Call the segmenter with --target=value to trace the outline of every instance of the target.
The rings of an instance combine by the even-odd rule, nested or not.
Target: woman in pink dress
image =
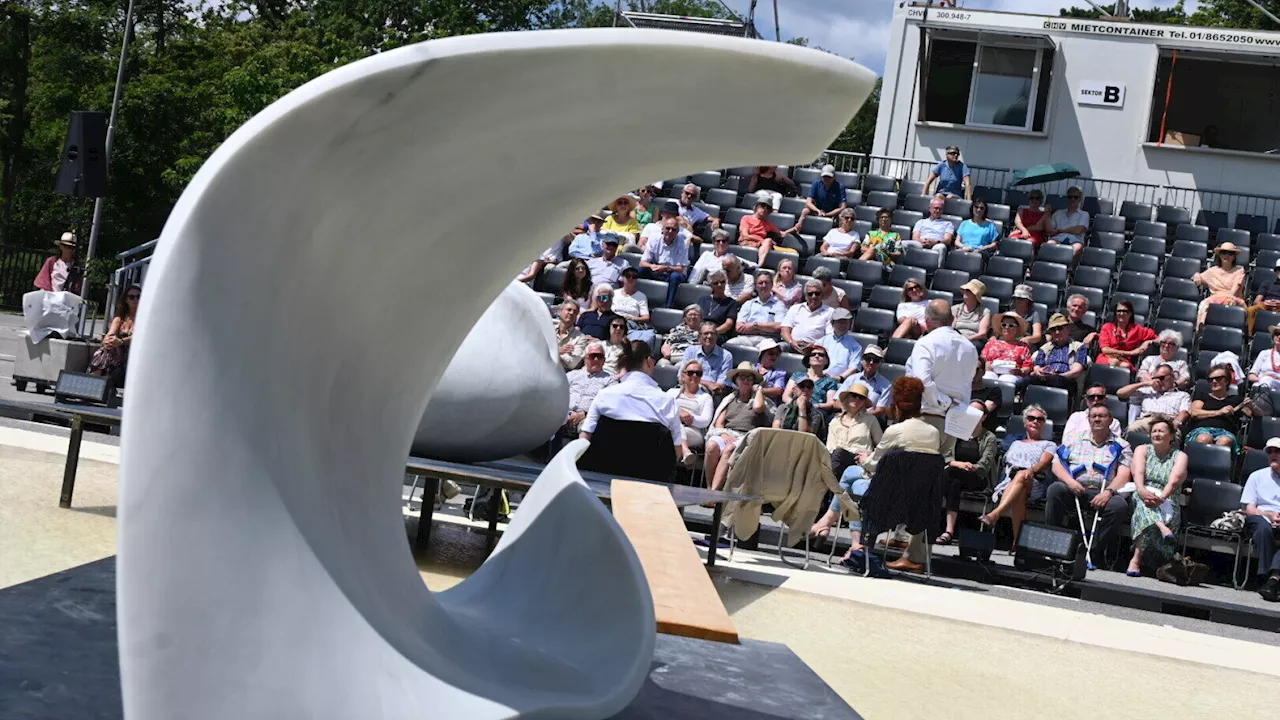
[[[1042,207],[1044,196],[1040,190],[1031,190],[1028,196],[1029,205],[1019,210],[1014,219],[1016,229],[1010,232],[1009,237],[1030,240],[1037,249],[1044,241],[1047,228],[1050,218],[1050,208]]]
[[[1203,325],[1208,307],[1213,304],[1222,304],[1245,307],[1244,292],[1246,280],[1245,268],[1237,265],[1237,257],[1241,250],[1232,243],[1226,242],[1215,249],[1216,264],[1208,269],[1192,276],[1193,281],[1197,286],[1208,288],[1209,296],[1200,303],[1197,324]]]

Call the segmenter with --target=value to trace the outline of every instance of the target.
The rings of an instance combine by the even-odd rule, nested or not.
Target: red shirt
[[[767,218],[762,220],[753,215],[743,218],[739,223],[739,236],[740,240],[745,237],[759,239],[767,237],[769,233],[780,233],[779,229],[770,221]]]
[[[1122,331],[1115,322],[1104,323],[1099,335],[1099,346],[1103,349],[1111,348],[1126,351],[1131,351],[1136,349],[1142,344],[1156,339],[1156,334],[1151,328],[1131,323],[1127,331]],[[1121,364],[1126,367],[1133,366],[1130,358],[1119,358]]]
[[[1010,343],[998,338],[994,338],[985,343],[981,356],[984,361],[989,364],[998,360],[1012,361],[1016,367],[1025,371],[1032,367],[1032,356],[1030,347],[1020,343]]]

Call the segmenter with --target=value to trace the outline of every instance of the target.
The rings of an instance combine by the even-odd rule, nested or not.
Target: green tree
[[[842,132],[831,144],[831,149],[855,153],[870,154],[873,144],[878,113],[883,78],[878,78],[872,91],[863,105]]]
[[[1149,9],[1131,8],[1131,14],[1133,21],[1143,23],[1166,24],[1187,24],[1187,18],[1183,0],[1178,0],[1173,7],[1165,9],[1157,8]],[[1086,8],[1073,7],[1060,10],[1060,16],[1085,19],[1098,19],[1102,18],[1102,13],[1092,7]],[[1113,13],[1115,8],[1114,4],[1098,4],[1108,14]]]

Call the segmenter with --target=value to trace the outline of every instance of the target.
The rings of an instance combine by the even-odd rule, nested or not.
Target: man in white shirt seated
[[[1089,214],[1080,208],[1082,200],[1082,189],[1074,186],[1067,189],[1068,208],[1055,211],[1051,217],[1048,235],[1046,242],[1052,244],[1072,244],[1077,261],[1085,245],[1085,237],[1088,231],[1090,222]]]
[[[746,300],[740,307],[735,327],[737,336],[728,341],[729,344],[750,346],[758,350],[762,349],[766,343],[775,343],[781,336],[781,324],[787,313],[787,308],[773,293],[773,276],[769,270],[758,270],[755,275],[754,284],[755,296]]]
[[[1185,423],[1189,415],[1191,399],[1189,394],[1177,389],[1173,370],[1168,364],[1160,364],[1153,372],[1150,380],[1136,382],[1119,389],[1117,395],[1119,399],[1129,401],[1131,418],[1136,412],[1136,418],[1128,424],[1128,430],[1149,433],[1151,420],[1158,415],[1165,415],[1172,418],[1176,429],[1180,429]]]
[[[945,433],[945,414],[955,406],[968,406],[971,398],[973,379],[979,360],[978,354],[972,343],[951,326],[954,320],[949,301],[939,299],[928,302],[925,313],[926,334],[915,343],[906,365],[906,376],[919,378],[924,384],[920,418],[937,429],[941,437],[939,451],[949,462],[954,460],[955,437]]]
[[[1097,405],[1106,405],[1107,395],[1107,388],[1101,384],[1094,384],[1087,388],[1084,395],[1085,409],[1071,413],[1064,427],[1062,436],[1064,440],[1079,435],[1092,433],[1088,417],[1088,409]],[[1120,438],[1122,431],[1120,423],[1114,416],[1110,424],[1111,435],[1115,438]]]
[[[662,239],[662,219],[667,218],[675,218],[680,225],[679,205],[673,200],[666,200],[660,207],[657,217],[643,228],[635,244],[627,247],[626,251],[641,252],[653,240]],[[678,238],[687,244],[694,234],[681,225],[678,234]]]
[[[739,256],[730,254],[721,260],[721,268],[726,277],[726,284],[725,293],[740,303],[744,302],[754,296],[754,286],[752,277],[744,272],[744,262]]]
[[[942,217],[945,205],[945,199],[941,196],[935,196],[930,203],[928,216],[916,222],[911,233],[911,238],[904,241],[903,246],[921,247],[927,249],[937,249],[944,259],[947,249],[951,247],[954,241],[956,229],[952,223]]]
[[[1257,575],[1266,578],[1259,592],[1263,599],[1272,602],[1280,602],[1280,553],[1276,549],[1276,532],[1280,525],[1280,438],[1271,438],[1266,442],[1265,447],[1269,463],[1267,467],[1255,471],[1247,478],[1240,502],[1245,505],[1246,520],[1245,533],[1252,535],[1254,551],[1258,559]]]
[[[567,374],[570,395],[568,416],[562,430],[564,435],[575,436],[598,393],[605,388],[614,385],[617,381],[617,375],[604,371],[605,351],[603,344],[593,341],[586,348],[583,367],[572,371]]]
[[[781,332],[784,341],[791,346],[792,351],[803,354],[825,336],[833,310],[830,306],[823,303],[822,298],[824,290],[822,282],[810,279],[804,286],[804,303],[798,303],[790,308],[782,322]]]
[[[603,254],[598,257],[593,257],[587,260],[587,264],[590,274],[592,287],[601,284],[607,284],[614,287],[619,285],[622,271],[629,267],[629,262],[617,256],[619,241],[618,235],[614,233],[606,233],[602,235],[603,247]]]
[[[830,322],[831,332],[827,333],[818,343],[827,350],[829,361],[825,374],[842,382],[859,372],[862,368],[863,347],[850,333],[853,316],[850,311],[842,307],[838,307],[833,310]]]

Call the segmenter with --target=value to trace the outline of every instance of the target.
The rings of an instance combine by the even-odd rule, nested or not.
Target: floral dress
[[[902,240],[899,233],[892,231],[886,232],[876,229],[869,232],[863,246],[865,248],[874,248],[876,260],[888,265],[893,265],[894,259],[889,253],[902,253]]]
[[[1180,508],[1177,502],[1171,500],[1154,508],[1150,508],[1140,501],[1135,492],[1131,522],[1131,536],[1135,544],[1141,544],[1145,551],[1163,552],[1162,538],[1156,524],[1164,520],[1167,527],[1176,534],[1180,521]],[[1153,492],[1160,493],[1169,484],[1172,471],[1181,451],[1173,448],[1165,458],[1160,458],[1152,445],[1147,443],[1144,471],[1144,487]]]

